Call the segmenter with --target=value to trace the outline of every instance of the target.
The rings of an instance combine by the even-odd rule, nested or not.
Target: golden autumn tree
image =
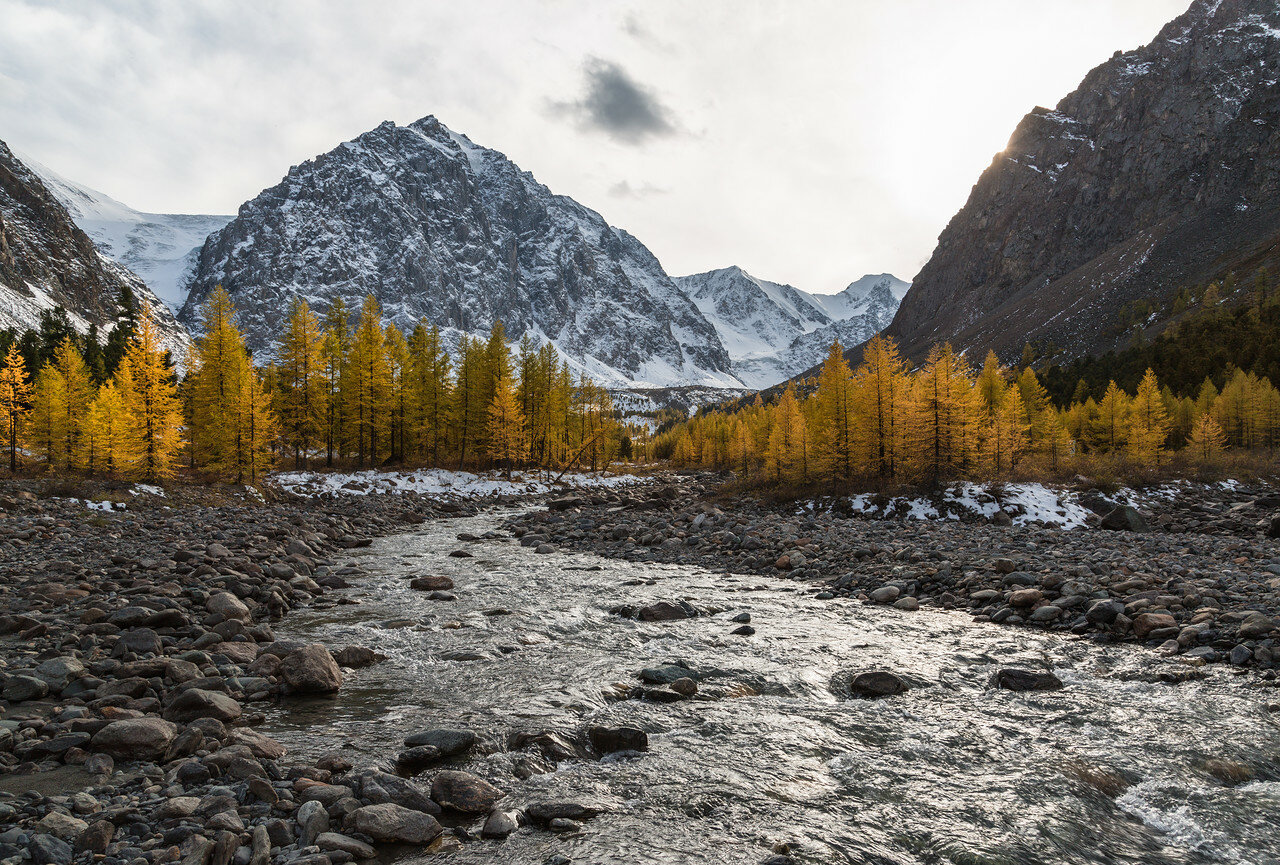
[[[823,364],[816,393],[818,438],[816,450],[822,470],[833,480],[850,480],[858,469],[855,406],[856,402],[853,374],[843,355],[843,348],[838,340],[833,343]]]
[[[17,468],[17,454],[23,443],[23,429],[32,394],[23,357],[15,344],[11,344],[6,354],[3,365],[0,369],[0,433],[3,437],[3,443],[8,452],[10,473],[15,473]]]
[[[128,446],[128,431],[125,407],[115,381],[109,380],[100,387],[90,405],[86,425],[86,434],[93,442],[93,461],[89,467],[91,471],[100,471],[110,475],[118,472],[126,455]]]
[[[1045,409],[1043,417],[1043,434],[1037,450],[1047,459],[1051,471],[1056,471],[1065,463],[1073,458],[1076,452],[1076,446],[1061,415],[1051,406]]]
[[[74,341],[68,336],[63,339],[55,350],[53,364],[62,378],[63,386],[63,396],[61,407],[63,415],[60,421],[61,435],[57,448],[59,464],[69,469],[82,468],[86,463],[83,452],[82,429],[94,391],[90,371]]]
[[[388,323],[384,331],[384,343],[387,368],[387,392],[386,396],[388,448],[392,459],[400,462],[404,461],[406,448],[405,443],[409,419],[410,394],[408,384],[410,360],[408,344],[402,332],[393,324]]]
[[[914,381],[909,438],[913,466],[917,474],[935,484],[943,478],[958,476],[972,463],[977,443],[977,404],[979,397],[972,384],[967,366],[948,344],[932,347],[923,367]]]
[[[409,364],[407,388],[409,392],[410,418],[410,437],[414,453],[435,465],[440,465],[441,453],[447,446],[450,391],[450,359],[442,344],[439,328],[419,322],[415,327],[409,340]]]
[[[305,300],[295,299],[291,306],[279,347],[279,376],[280,388],[278,416],[285,445],[293,450],[295,467],[306,468],[310,451],[319,444],[325,432],[328,393],[324,352],[325,334],[318,319]]]
[[[984,417],[980,448],[981,459],[987,471],[994,475],[999,475],[1012,469],[1028,446],[1028,425],[1019,387],[1015,384],[1005,384],[1002,379],[998,391],[992,398],[993,404],[984,406]],[[984,405],[988,396],[980,391]]]
[[[1129,422],[1126,446],[1130,458],[1140,466],[1159,465],[1170,428],[1166,407],[1154,371],[1148,368],[1129,405]]]
[[[233,447],[229,451],[234,460],[232,473],[237,483],[255,484],[274,464],[273,445],[279,434],[278,422],[271,405],[271,395],[265,384],[263,373],[253,367],[248,356],[244,355],[236,382],[238,390],[229,421],[234,429]]]
[[[1215,463],[1220,459],[1225,448],[1226,438],[1219,424],[1212,414],[1204,413],[1197,420],[1193,426],[1187,449],[1191,459],[1198,463],[1208,465]]]
[[[808,455],[806,451],[808,436],[803,416],[796,398],[794,386],[789,384],[774,409],[772,429],[769,438],[768,459],[776,481],[801,482],[807,480]]]
[[[60,447],[64,433],[66,390],[65,382],[55,366],[47,364],[36,375],[33,391],[31,409],[28,419],[28,441],[50,471],[59,465]]]
[[[348,360],[351,347],[351,339],[347,308],[342,296],[334,298],[326,317],[322,349],[323,367],[322,374],[325,408],[324,437],[326,449],[326,466],[332,466],[335,456],[342,455],[347,415],[347,394],[343,387],[349,365]]]
[[[871,472],[883,478],[895,477],[901,472],[909,411],[910,384],[905,365],[893,340],[877,334],[865,346],[862,365],[857,370],[854,381],[854,398],[862,461],[871,467]]]
[[[517,399],[509,377],[496,379],[493,397],[488,408],[487,446],[491,459],[504,468],[505,477],[510,477],[512,468],[526,458],[528,451],[528,434],[526,419]]]
[[[158,332],[148,311],[143,311],[120,367],[125,373],[117,379],[126,419],[127,429],[124,465],[130,476],[150,482],[171,476],[181,442],[182,415],[172,374],[166,363]]]
[[[1129,398],[1113,379],[1109,384],[1103,398],[1097,405],[1097,414],[1090,426],[1091,442],[1096,449],[1104,453],[1117,453],[1122,450],[1127,440],[1128,426]]]
[[[236,403],[241,395],[240,377],[244,374],[246,349],[243,338],[233,320],[234,308],[228,292],[219,284],[201,307],[203,334],[197,341],[193,367],[188,374],[187,384],[191,392],[191,438],[196,464],[208,467],[223,476],[236,475],[238,459],[236,452],[240,431],[229,421],[238,410]]]
[[[353,336],[349,361],[350,393],[348,403],[348,410],[355,437],[356,452],[360,467],[368,461],[376,463],[380,452],[385,445],[384,435],[387,425],[386,411],[390,388],[390,372],[385,349],[385,333],[383,328],[381,310],[372,294],[365,297]]]

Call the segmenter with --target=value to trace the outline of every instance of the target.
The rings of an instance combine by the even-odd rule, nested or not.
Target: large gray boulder
[[[97,732],[90,741],[90,746],[93,751],[105,753],[115,758],[130,760],[158,760],[163,758],[169,746],[177,735],[177,726],[166,720],[153,717],[115,720]]]
[[[367,836],[377,842],[394,842],[419,845],[429,844],[441,834],[442,828],[439,822],[429,814],[388,803],[363,806],[354,811],[345,819],[347,829]]]
[[[298,647],[283,658],[280,668],[280,674],[286,690],[289,694],[323,694],[337,692],[343,683],[343,676],[338,665],[326,647],[318,643]]]

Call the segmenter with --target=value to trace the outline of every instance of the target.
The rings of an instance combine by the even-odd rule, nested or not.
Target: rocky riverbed
[[[1085,729],[1112,728],[1122,738],[1139,722],[1110,716],[1122,693],[1173,725],[1142,725],[1143,749],[1113,755],[1108,769],[1083,742],[1063,769],[1028,728],[1007,745],[1035,758],[1026,769],[1105,793],[1093,814],[1065,804],[1048,819],[1073,838],[1102,820],[1126,853],[1113,861],[1188,861],[1159,834],[1189,780],[1243,793],[1203,795],[1202,827],[1229,823],[1203,844],[1228,852],[1275,840],[1238,806],[1271,793],[1273,730],[1254,713],[1274,708],[1276,558],[1267,490],[1235,488],[1140,515],[1155,531],[1063,530],[990,518],[966,523],[877,520],[824,505],[801,508],[722,498],[713,477],[671,477],[654,484],[540,500],[494,497],[506,515],[478,517],[475,503],[401,495],[261,498],[139,488],[67,499],[31,483],[0,490],[0,862],[5,864],[341,865],[386,851],[423,850],[478,862],[842,862],[867,839],[905,861],[933,861],[967,817],[942,812],[931,833],[905,841],[867,822],[830,832],[830,816],[895,791],[879,808],[982,780],[938,751],[938,770],[875,783],[859,777],[842,746],[890,714],[909,727],[939,704],[946,714],[906,738],[990,723],[1008,711],[1043,713],[1039,726],[1079,714]],[[1040,845],[1000,834],[1010,815],[993,802],[991,837],[957,841],[962,849],[1024,849],[1030,861],[1048,861]],[[912,762],[920,755],[876,733],[862,759]],[[1160,651],[1135,662],[1079,640],[1081,634],[1100,644],[1141,641]],[[1179,752],[1174,781],[1151,778],[1143,762]],[[918,648],[941,637],[955,654],[920,667]],[[997,640],[995,622],[1034,628],[1033,642]],[[1204,688],[1176,696],[1132,691],[1135,682]],[[1049,695],[1014,708],[988,696],[999,692]],[[794,734],[798,716],[823,743],[820,756]],[[1213,713],[1212,737],[1185,727]],[[682,840],[695,824],[706,844],[687,849]],[[972,613],[971,634],[950,609]],[[760,798],[749,777],[774,789]],[[1102,861],[1073,854],[1053,861]]]
[[[868,516],[849,507],[848,499],[771,506],[751,497],[721,495],[715,477],[705,476],[608,496],[577,496],[552,500],[550,508],[521,515],[508,524],[523,543],[547,552],[562,547],[635,561],[691,564],[743,574],[781,575],[806,585],[819,599],[852,598],[910,613],[925,607],[971,611],[977,620],[1088,635],[1096,641],[1139,641],[1180,660],[1176,675],[1194,675],[1198,664],[1220,662],[1263,669],[1260,682],[1273,683],[1280,660],[1280,541],[1280,494],[1268,484],[1187,485],[1175,496],[1166,491],[1143,501],[1141,510],[1125,503],[1133,497],[1092,491],[1072,497],[1092,509],[1082,527],[1067,530],[1038,522],[1015,524],[1018,517],[998,508],[954,512],[951,519],[910,519],[906,513]],[[692,608],[651,614],[679,617],[697,614]]]

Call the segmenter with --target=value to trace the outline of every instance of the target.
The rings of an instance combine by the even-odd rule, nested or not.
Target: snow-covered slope
[[[26,329],[39,327],[42,312],[62,306],[81,333],[96,324],[102,337],[119,321],[121,295],[128,290],[138,302],[147,304],[161,333],[163,344],[180,359],[190,339],[172,314],[138,277],[97,249],[92,241],[73,221],[65,209],[36,174],[0,142],[0,328]]]
[[[268,357],[292,298],[303,297],[322,315],[339,296],[356,311],[367,293],[376,296],[389,320],[406,329],[423,319],[453,331],[483,332],[501,318],[510,336],[549,340],[574,363],[607,385],[739,385],[716,331],[642,243],[624,231],[609,226],[599,214],[566,197],[555,195],[496,151],[482,148],[430,116],[403,127],[389,122],[296,167],[279,184],[242,206],[238,216],[204,243],[181,319],[198,328],[199,306],[218,283],[233,295],[250,347]]]
[[[835,295],[817,295],[755,277],[735,266],[676,278],[675,283],[686,292],[717,331],[732,360],[733,373],[748,387],[766,389],[819,363],[835,339],[849,348],[868,339],[889,324],[909,284],[888,274],[864,276]]]
[[[209,235],[225,226],[234,217],[221,215],[157,214],[140,212],[102,193],[72,181],[23,154],[22,161],[41,178],[48,189],[66,209],[74,221],[95,243],[102,252],[140,277],[146,284],[172,311],[177,312],[185,301],[186,291],[200,248]]]

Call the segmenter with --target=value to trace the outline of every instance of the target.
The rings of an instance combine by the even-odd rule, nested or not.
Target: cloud
[[[553,112],[572,118],[581,129],[603,132],[621,143],[638,146],[651,138],[670,136],[678,131],[673,115],[650,90],[635,80],[618,64],[591,57],[584,66],[585,94],[577,101],[552,103]]]
[[[624,179],[610,186],[607,193],[610,197],[628,199],[642,199],[669,193],[669,189],[645,182],[636,187]]]

